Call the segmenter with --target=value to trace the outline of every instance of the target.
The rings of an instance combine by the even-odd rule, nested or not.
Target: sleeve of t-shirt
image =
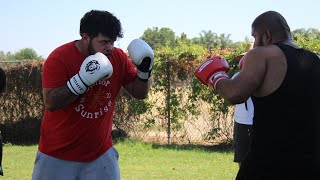
[[[63,62],[58,52],[54,52],[52,53],[51,53],[44,63],[43,67],[42,80],[42,87],[45,88],[53,88],[60,87],[66,84],[67,80],[69,79],[68,74],[66,67],[66,66]]]
[[[124,58],[124,65],[125,71],[124,80],[122,85],[125,85],[131,82],[136,78],[137,74],[135,66],[132,62],[132,61],[123,51],[122,56],[123,60]]]

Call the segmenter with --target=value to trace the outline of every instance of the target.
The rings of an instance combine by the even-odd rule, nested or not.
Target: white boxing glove
[[[106,79],[110,78],[113,72],[113,68],[112,65],[109,60],[103,53],[99,52],[96,53],[96,54],[88,56],[83,62],[78,73],[68,80],[67,85],[70,90],[73,94],[78,95],[85,93],[87,91],[88,87],[92,85],[98,81],[98,80],[106,78]]]
[[[129,44],[127,49],[130,57],[137,68],[137,76],[142,80],[147,82],[151,75],[151,72],[154,60],[154,54],[152,48],[144,41],[140,39],[135,39]]]

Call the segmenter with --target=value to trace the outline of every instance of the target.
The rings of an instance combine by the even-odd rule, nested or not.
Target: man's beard
[[[94,50],[92,40],[90,39],[88,47],[88,51],[89,55],[93,55],[97,53],[97,52],[98,51]],[[106,53],[108,54],[101,52],[108,57],[112,54],[112,50],[110,53]]]
[[[93,55],[97,53],[96,52],[93,47],[92,40],[91,39],[89,40],[88,51],[89,55]]]
[[[258,46],[264,46],[263,40],[263,36],[262,34],[259,38],[259,44],[256,45]]]

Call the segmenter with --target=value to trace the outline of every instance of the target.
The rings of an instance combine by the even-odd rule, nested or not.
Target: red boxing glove
[[[209,59],[204,62],[194,71],[194,75],[204,84],[206,85],[210,85],[214,90],[216,85],[216,84],[219,80],[223,79],[227,79],[229,78],[227,74],[226,74],[229,70],[230,68],[226,60],[222,59],[220,56],[216,56]]]

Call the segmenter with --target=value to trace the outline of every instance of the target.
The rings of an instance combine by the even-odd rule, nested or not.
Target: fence
[[[117,100],[114,119],[114,136],[129,136],[149,142],[165,144],[175,143],[182,144],[209,144],[218,143],[222,141],[232,142],[232,129],[233,123],[232,119],[233,107],[224,105],[224,101],[211,93],[205,95],[200,99],[194,98],[194,79],[189,76],[181,80],[174,77],[181,76],[181,72],[177,68],[177,64],[171,61],[165,61],[163,72],[156,69],[153,77],[155,82],[151,89],[149,96],[146,100],[137,100],[128,95],[125,91],[121,90]],[[0,117],[1,129],[4,142],[19,143],[37,143],[39,138],[40,126],[44,108],[42,101],[41,76],[42,68],[42,61],[20,61],[18,62],[0,62],[0,66],[5,70],[8,78],[8,86],[5,94],[0,95],[1,106]],[[224,110],[220,111],[219,106],[223,105]],[[159,79],[161,79],[162,86],[158,84]],[[212,98],[208,103],[206,100]]]

